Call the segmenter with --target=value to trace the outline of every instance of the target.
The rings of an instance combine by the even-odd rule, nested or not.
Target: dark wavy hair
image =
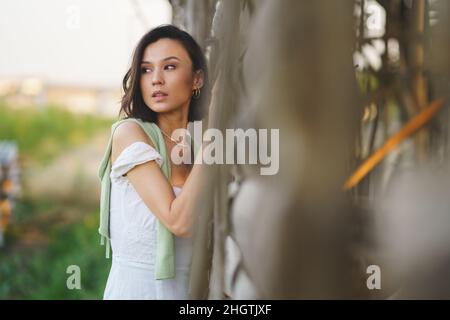
[[[199,99],[191,98],[188,116],[188,121],[203,120],[207,113],[207,108],[210,98],[207,64],[205,56],[201,48],[190,34],[172,25],[162,25],[151,30],[141,38],[134,51],[131,66],[124,76],[122,83],[124,94],[121,101],[121,107],[119,115],[125,114],[125,118],[136,118],[152,122],[156,122],[156,113],[145,104],[140,87],[141,69],[141,64],[145,48],[150,44],[164,38],[172,39],[180,42],[187,52],[192,62],[193,72],[200,70],[203,72],[204,80]]]

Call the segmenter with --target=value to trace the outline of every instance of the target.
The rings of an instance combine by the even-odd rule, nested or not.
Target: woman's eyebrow
[[[167,57],[161,60],[161,61],[165,61],[173,59],[175,59],[179,61],[181,61],[178,57],[174,56],[170,56],[168,57]],[[144,64],[150,64],[153,62],[143,60],[141,63]]]

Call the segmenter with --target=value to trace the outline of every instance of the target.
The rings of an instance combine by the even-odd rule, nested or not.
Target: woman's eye
[[[148,73],[151,72],[151,69],[147,68],[142,68],[142,72],[144,73]]]
[[[166,68],[167,70],[171,70],[175,69],[175,65],[167,65]]]

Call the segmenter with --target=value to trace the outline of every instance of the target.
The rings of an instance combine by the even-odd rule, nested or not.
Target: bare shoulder
[[[148,144],[153,147],[155,146],[144,131],[138,123],[129,121],[130,122],[124,122],[118,125],[118,127],[114,130],[112,144],[112,156],[113,162],[123,150],[132,144],[136,142],[143,142]]]

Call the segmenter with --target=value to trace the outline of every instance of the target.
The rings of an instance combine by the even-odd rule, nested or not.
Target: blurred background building
[[[138,0],[126,1],[116,0],[110,1],[102,0],[93,2],[85,0],[71,1],[58,1],[44,0],[39,2],[19,1],[3,1],[0,16],[0,41],[2,50],[0,62],[0,98],[14,106],[35,106],[56,105],[66,108],[72,112],[89,113],[111,117],[117,117],[121,96],[121,81],[127,69],[134,47],[141,36],[152,27],[171,22],[171,4],[165,0],[142,1]]]

